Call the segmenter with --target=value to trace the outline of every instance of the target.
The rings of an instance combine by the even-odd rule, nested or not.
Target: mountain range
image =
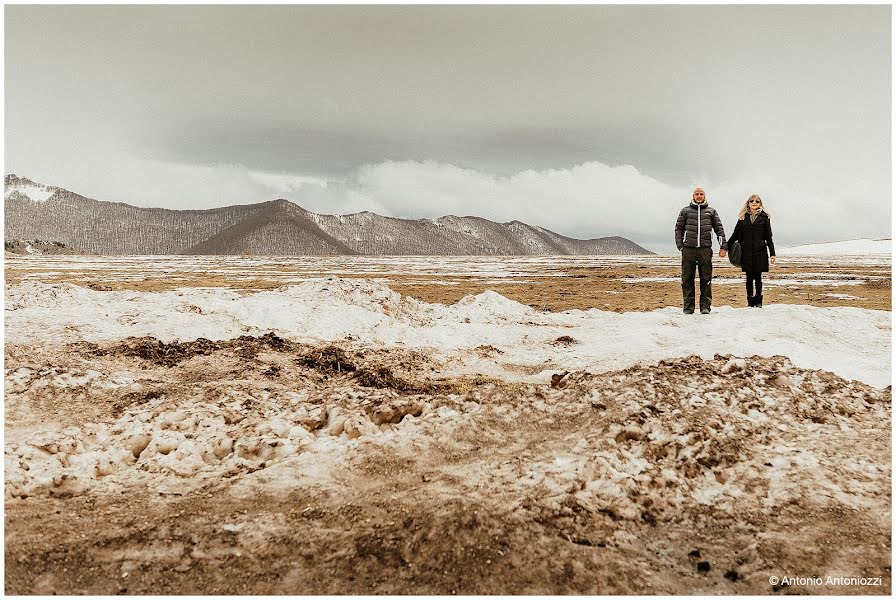
[[[473,216],[444,216],[439,218],[413,220],[388,217],[369,212],[341,215],[316,214],[282,198],[266,202],[201,210],[178,210],[139,207],[119,202],[100,201],[9,173],[5,178],[5,236],[7,240],[25,239],[59,242],[85,253],[107,255],[195,254],[212,255],[594,255],[653,254],[634,242],[618,236],[584,240],[567,237],[543,228],[518,221],[499,223]]]

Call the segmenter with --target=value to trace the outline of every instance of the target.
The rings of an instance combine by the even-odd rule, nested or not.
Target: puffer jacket
[[[675,227],[675,240],[676,246],[680,251],[684,247],[712,247],[712,234],[714,230],[720,240],[721,248],[727,250],[727,244],[722,223],[716,211],[705,202],[699,204],[692,202],[680,211]]]

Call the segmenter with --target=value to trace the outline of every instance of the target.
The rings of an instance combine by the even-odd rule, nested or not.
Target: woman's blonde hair
[[[744,205],[739,214],[738,220],[743,220],[749,211],[749,202],[754,199],[758,199],[760,203],[760,208],[765,212],[768,217],[771,217],[767,210],[765,210],[763,202],[760,196],[756,194],[752,194],[746,201]]]

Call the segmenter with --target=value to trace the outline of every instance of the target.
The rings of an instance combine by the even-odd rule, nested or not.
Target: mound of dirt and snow
[[[833,590],[882,593],[889,589],[890,508],[890,392],[823,371],[798,368],[784,357],[691,356],[599,374],[576,370],[536,384],[442,377],[441,364],[424,353],[351,344],[307,345],[270,336],[222,341],[168,342],[145,338],[59,348],[7,347],[7,591],[23,593],[768,593],[770,574],[881,574],[883,587]],[[789,591],[832,591],[791,587]]]
[[[325,279],[247,296],[215,288],[166,292],[101,292],[71,285],[19,284],[6,289],[6,590],[19,594],[210,593],[632,594],[771,593],[770,575],[881,577],[880,586],[789,586],[787,593],[889,593],[890,587],[890,379],[890,312],[780,305],[758,311],[720,307],[707,316],[684,316],[674,309],[622,314],[593,310],[546,314],[489,291],[448,306],[405,298],[384,286],[360,280]]]
[[[744,356],[781,354],[799,366],[833,371],[848,379],[858,379],[881,387],[890,381],[890,312],[846,307],[823,308],[801,305],[768,305],[761,312],[723,306],[707,316],[684,315],[675,307],[648,312],[617,313],[597,310],[543,313],[490,291],[467,297],[452,305],[430,304],[397,294],[384,285],[363,280],[327,279],[245,295],[221,289],[200,289],[153,293],[128,291],[104,293],[68,284],[50,285],[32,282],[9,286],[6,293],[6,342],[20,344],[82,340],[100,342],[129,337],[154,336],[166,342],[201,338],[220,340],[272,332],[285,338],[306,343],[359,339],[373,345],[424,349],[441,359],[448,375],[483,374],[514,380],[540,381],[555,369],[604,371],[696,353],[707,359],[718,353]],[[486,360],[470,350],[487,345],[502,351],[500,357]],[[571,346],[551,343],[570,333],[580,342]]]

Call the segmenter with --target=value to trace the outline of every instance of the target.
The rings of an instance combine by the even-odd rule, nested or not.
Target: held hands
[[[718,254],[719,257],[726,257],[727,255],[727,250],[725,249],[721,249],[720,247]],[[771,256],[770,258],[771,264],[776,264],[776,256]]]

